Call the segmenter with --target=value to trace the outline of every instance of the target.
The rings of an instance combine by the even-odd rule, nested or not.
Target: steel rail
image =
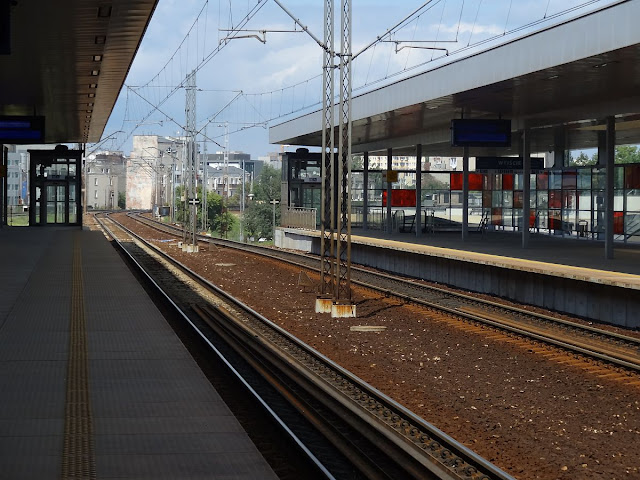
[[[256,359],[256,351],[247,347],[247,343],[256,343],[253,335],[240,328],[234,329],[230,327],[238,323],[231,314],[218,307],[210,308],[195,305],[191,307],[196,314],[228,344],[248,363],[258,372],[305,418],[335,446],[341,450],[360,471],[365,473],[368,478],[387,478],[383,472],[371,467],[370,463],[363,456],[360,451],[347,442],[339,432],[324,421],[321,415],[317,415],[307,402],[300,399],[287,388],[285,383],[281,380],[279,375],[273,372],[274,367],[269,368],[265,367],[267,355],[261,355],[260,360]],[[273,366],[273,360],[268,363]],[[280,373],[283,368],[278,368]]]
[[[551,333],[543,334],[533,327],[529,328],[525,325],[513,326],[514,320],[496,318],[488,312],[471,312],[457,306],[453,307],[445,305],[441,301],[428,301],[378,286],[372,283],[352,278],[353,283],[370,290],[408,302],[437,310],[512,333],[549,344],[568,351],[594,358],[631,371],[640,372],[640,355],[614,352],[601,346],[591,345],[578,339],[571,339],[566,336]],[[611,342],[624,342],[640,353],[640,339],[584,325],[515,307],[434,286],[421,284],[388,274],[352,266],[353,271],[401,284],[408,288],[437,293],[443,296],[444,300],[454,299],[519,315],[530,321],[541,322],[572,329],[583,334],[591,334]],[[317,258],[308,255],[290,252],[278,252],[271,248],[252,245],[248,246],[242,243],[229,240],[216,239],[206,236],[199,236],[199,240],[253,253],[319,273],[319,268],[285,257],[294,257],[317,263]],[[131,217],[150,227],[166,233],[173,234],[172,227],[138,215]]]
[[[322,475],[329,480],[337,480],[302,441],[286,424],[223,354],[207,337],[201,329],[193,323],[189,317],[160,286],[128,250],[119,239],[100,217],[96,216],[96,220],[100,226],[113,240],[121,252],[125,254],[136,268],[165,300],[172,306],[174,310],[191,328],[226,367],[229,371],[243,386],[247,391],[272,419],[309,459]],[[133,238],[141,241],[140,237],[128,229],[112,219],[108,219]],[[161,252],[151,245],[152,249],[157,252]],[[143,244],[149,246],[148,242],[142,240]]]
[[[322,393],[318,399],[330,402],[330,406],[340,406],[354,429],[362,429],[372,435],[376,434],[376,441],[384,442],[384,446],[393,452],[383,451],[406,463],[403,467],[412,478],[423,479],[515,480],[514,478],[383,393],[379,391],[252,309],[125,227],[120,227],[191,278],[221,297],[244,315],[258,322],[260,329],[258,333],[248,328],[243,320],[234,322],[237,330],[233,335],[240,336],[239,331],[252,343],[264,348],[269,344],[286,343],[280,346],[280,367],[286,365],[297,372],[293,377],[306,379],[306,388],[314,388]],[[278,340],[264,340],[267,330],[277,336]],[[210,309],[197,309],[206,316],[214,317]],[[275,355],[275,349],[270,348],[270,356]],[[252,354],[257,354],[259,349],[251,349]],[[245,339],[243,345],[249,345]]]

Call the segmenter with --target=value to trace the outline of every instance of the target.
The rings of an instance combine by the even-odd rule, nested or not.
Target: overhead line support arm
[[[294,22],[301,27],[303,31],[309,35],[322,49],[331,54],[334,54],[330,50],[328,46],[319,39],[310,31],[306,25],[302,24],[300,20],[293,15],[279,0],[273,0],[289,17],[291,17]]]

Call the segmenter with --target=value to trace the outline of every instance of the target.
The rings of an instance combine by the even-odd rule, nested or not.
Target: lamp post
[[[279,201],[274,199],[269,202],[273,205],[272,211],[273,209],[272,226],[272,230],[273,228],[272,234],[272,238],[275,243],[275,230],[276,226],[275,221],[275,209],[276,205],[280,203]]]
[[[168,147],[165,152],[172,158],[171,171],[171,213],[170,219],[172,223],[175,223],[175,191],[176,169],[176,163],[177,157],[173,154],[178,153],[172,147]]]
[[[242,163],[242,189],[241,206],[240,229],[240,241],[243,242],[244,240],[244,235],[243,226],[244,222],[245,200],[245,187],[246,179],[245,164],[245,160],[243,156]]]
[[[158,182],[158,177],[160,174],[161,182],[161,189],[159,197],[156,192],[156,203],[160,202],[163,206],[166,203],[170,202],[170,222],[175,223],[176,219],[175,215],[176,205],[176,197],[175,193],[176,183],[176,170],[178,158],[174,155],[178,152],[175,148],[169,147],[164,151],[154,146],[143,147],[143,149],[150,153],[149,148],[156,149],[159,153],[160,163],[155,170],[156,172],[156,186]],[[171,174],[170,178],[171,186],[171,191],[169,199],[167,196],[166,188],[167,186],[165,181],[166,173],[164,169],[166,165],[161,161],[165,155],[171,158]]]

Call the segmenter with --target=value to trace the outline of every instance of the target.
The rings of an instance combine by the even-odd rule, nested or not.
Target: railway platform
[[[420,235],[401,233],[388,234],[379,230],[352,229],[351,258],[353,262],[400,274],[489,294],[594,320],[631,328],[640,328],[640,245],[616,244],[613,259],[605,259],[602,242],[583,239],[565,238],[532,234],[527,248],[521,247],[521,237],[518,233],[497,231],[472,234],[463,242],[460,232],[437,232]],[[320,231],[288,228],[279,228],[276,233],[276,246],[320,254]]]
[[[218,478],[233,479],[277,478],[234,416],[117,253],[101,233],[74,227],[17,228],[0,228],[0,389],[3,398],[0,413],[0,477],[15,479],[101,478],[174,479]]]

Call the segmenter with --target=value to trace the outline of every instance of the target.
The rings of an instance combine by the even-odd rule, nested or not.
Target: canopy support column
[[[615,150],[615,117],[611,116],[606,118],[606,171],[605,214],[605,259],[614,259],[614,172]]]
[[[523,194],[522,227],[522,248],[527,248],[529,244],[530,232],[529,233],[530,223],[530,181],[531,165],[530,142],[530,129],[525,129],[522,134],[523,158]]]
[[[469,193],[469,147],[465,146],[463,149],[463,191],[462,214],[462,240],[464,241],[468,240],[468,209],[469,203],[468,199]]]

